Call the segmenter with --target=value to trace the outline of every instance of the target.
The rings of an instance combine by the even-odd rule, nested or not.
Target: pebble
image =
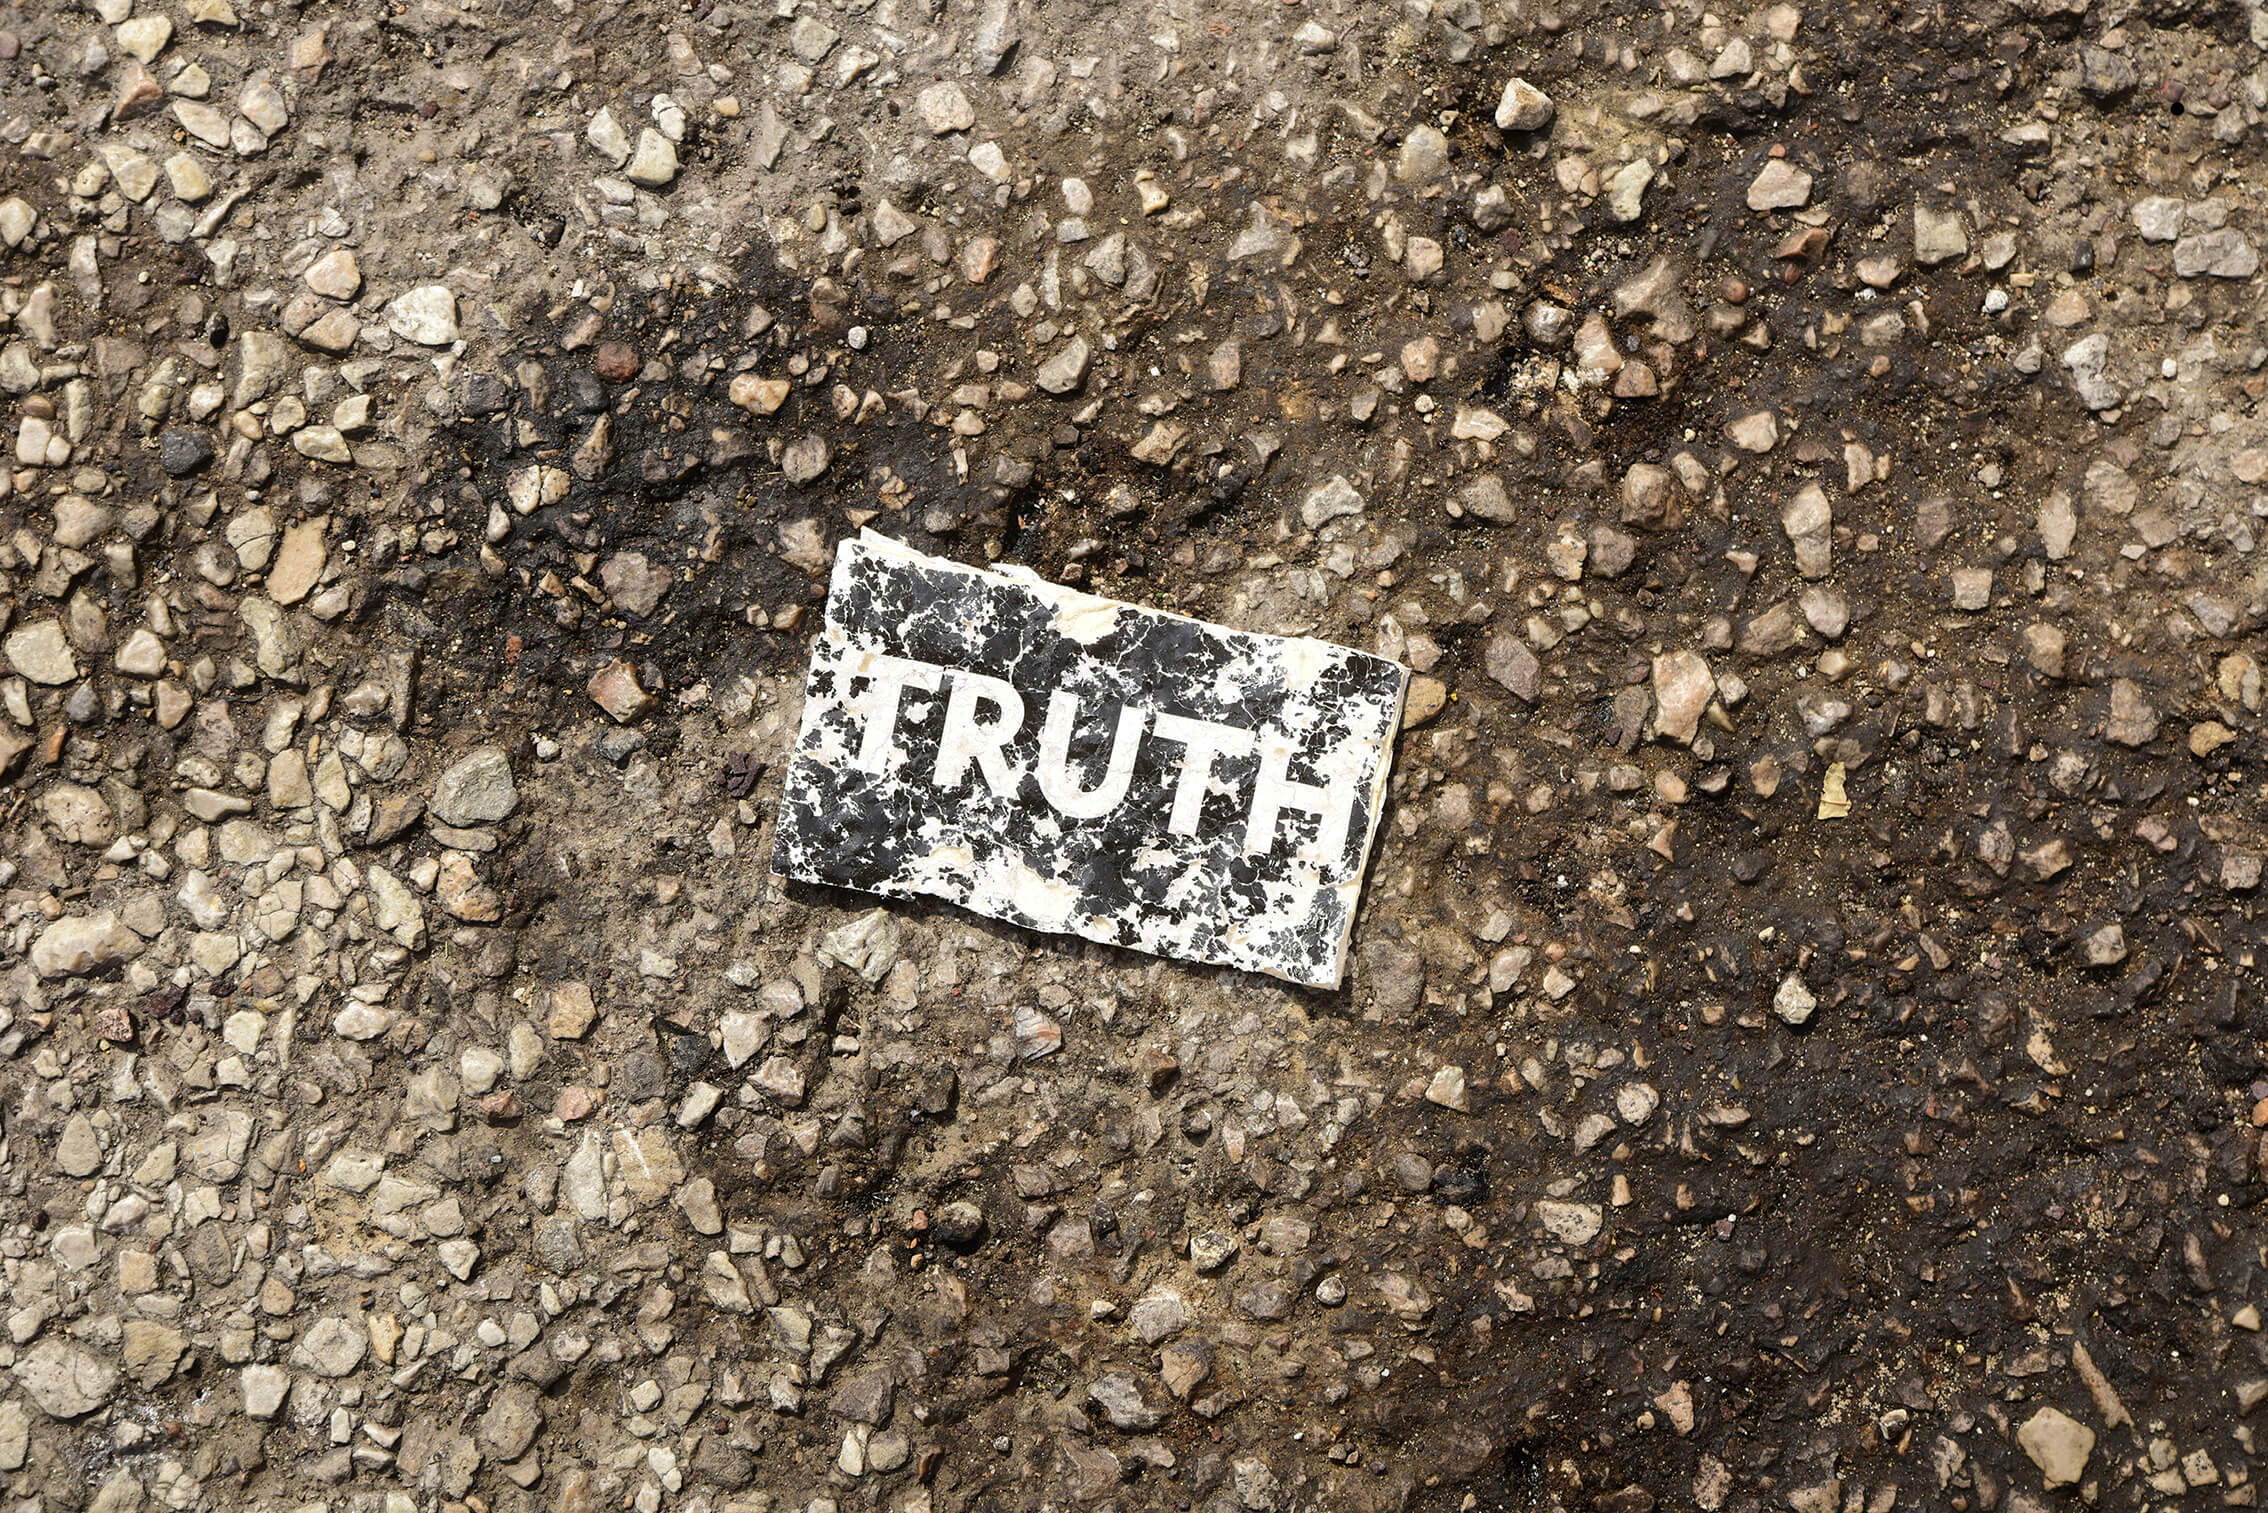
[[[587,125],[585,133],[586,141],[615,168],[619,169],[629,162],[632,152],[630,140],[609,107],[602,107]]]
[[[18,626],[10,632],[0,646],[14,671],[35,684],[59,686],[73,682],[79,674],[77,661],[61,622],[54,619],[45,619]]]
[[[2260,255],[2251,240],[2235,229],[2225,227],[2182,237],[2173,248],[2173,262],[2175,275],[2186,278],[2204,276],[2228,279],[2249,279],[2259,271]]]
[[[1550,124],[1555,114],[1554,102],[1549,96],[1522,78],[1515,77],[1507,82],[1495,112],[1495,123],[1502,130],[1516,132],[1534,132]]]
[[[2094,1432],[2056,1407],[2048,1406],[2038,1409],[2018,1427],[2016,1438],[2020,1446],[2042,1474],[2048,1490],[2077,1483],[2084,1475],[2097,1439]]]
[[[1770,158],[1749,185],[1746,195],[1747,207],[1756,212],[1800,209],[1809,202],[1813,181],[1812,175],[1784,158]]]
[[[28,957],[34,970],[42,977],[81,976],[100,972],[128,960],[141,952],[141,939],[109,909],[88,914],[67,916],[50,924],[33,939]]]
[[[973,128],[976,119],[974,109],[959,86],[950,82],[940,82],[924,88],[916,99],[916,112],[931,133],[940,136]]]
[[[110,1362],[79,1345],[51,1338],[36,1343],[9,1368],[23,1390],[43,1412],[55,1419],[76,1419],[107,1405],[117,1388],[121,1373]]]
[[[1681,650],[1654,658],[1652,672],[1656,708],[1655,728],[1659,736],[1690,747],[1697,733],[1701,717],[1716,694],[1716,683],[1705,659],[1691,650]]]
[[[497,823],[511,816],[519,803],[509,759],[501,749],[491,746],[477,748],[454,761],[437,779],[427,804],[429,814],[444,824],[461,828]]]
[[[1035,383],[1046,392],[1059,395],[1074,393],[1081,387],[1091,359],[1091,350],[1084,338],[1075,337],[1040,365],[1034,376]]]
[[[588,686],[589,697],[617,723],[630,723],[652,708],[655,701],[640,685],[636,672],[626,663],[617,661],[601,668],[591,679]]]
[[[426,285],[408,290],[391,301],[387,307],[387,327],[397,336],[425,346],[448,346],[459,339],[456,297],[450,289],[441,285]]]
[[[1786,1024],[1799,1027],[1809,1022],[1817,1007],[1817,998],[1800,977],[1791,973],[1783,979],[1774,993],[1773,1008],[1776,1015]]]
[[[1598,1204],[1552,1200],[1540,1200],[1532,1206],[1532,1213],[1539,1225],[1556,1240],[1563,1244],[1577,1246],[1588,1244],[1599,1235],[1603,1227],[1604,1209]]]
[[[311,264],[303,276],[303,281],[316,293],[342,301],[352,299],[360,289],[362,281],[357,260],[351,248],[334,248]]]
[[[643,128],[636,150],[624,169],[625,176],[633,183],[645,188],[661,188],[673,183],[681,170],[673,142],[655,128]]]
[[[1913,253],[1916,261],[1924,266],[1933,266],[1966,256],[1970,250],[1964,219],[1959,212],[1938,210],[1918,202],[1913,209]]]

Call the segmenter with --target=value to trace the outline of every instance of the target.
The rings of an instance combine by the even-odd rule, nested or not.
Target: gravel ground
[[[0,0],[0,821],[0,1508],[395,1513],[1595,1509],[1821,1513],[2255,1506],[2267,1385],[2261,647],[2268,467],[2260,266],[2268,11],[2178,0],[1652,8],[1606,2],[908,0]],[[771,816],[834,544],[860,527],[1153,606],[1380,651],[1417,673],[1345,990],[1325,994],[771,879]]]

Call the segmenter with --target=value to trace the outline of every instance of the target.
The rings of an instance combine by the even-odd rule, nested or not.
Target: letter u
[[[1130,704],[1121,706],[1108,765],[1103,778],[1094,788],[1082,791],[1071,769],[1069,749],[1071,734],[1078,715],[1078,697],[1060,689],[1051,695],[1040,743],[1037,777],[1042,793],[1056,810],[1072,819],[1095,819],[1110,813],[1122,802],[1130,785],[1146,717],[1144,711]]]

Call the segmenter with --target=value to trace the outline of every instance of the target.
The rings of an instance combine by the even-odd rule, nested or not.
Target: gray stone
[[[444,346],[454,343],[459,335],[455,294],[444,285],[428,285],[414,288],[396,297],[387,308],[388,328],[396,335],[421,345]]]
[[[2250,240],[2234,228],[2223,227],[2182,237],[2172,250],[2175,273],[2182,277],[2208,276],[2232,279],[2249,279],[2259,270],[2259,254]]]
[[[65,1175],[77,1178],[89,1177],[100,1168],[103,1157],[100,1143],[92,1123],[84,1112],[74,1114],[66,1123],[55,1149],[55,1164]]]
[[[781,470],[789,482],[799,484],[813,482],[825,472],[832,457],[832,448],[825,439],[815,434],[806,434],[789,443],[782,454]]]
[[[496,823],[508,817],[517,806],[517,796],[509,760],[503,750],[493,746],[474,749],[450,765],[435,783],[428,806],[430,814],[444,824],[460,828]]]
[[[141,941],[112,911],[104,910],[93,914],[63,917],[48,925],[33,942],[29,960],[42,977],[90,975],[136,956],[141,948]]]
[[[1773,1010],[1782,1021],[1792,1026],[1801,1026],[1809,1021],[1817,1007],[1817,998],[1799,976],[1791,973],[1782,980],[1773,997]]]
[[[1915,259],[1922,265],[1931,266],[1966,256],[1970,248],[1963,218],[1958,211],[1939,212],[1917,202],[1913,212]]]
[[[1507,82],[1495,112],[1494,121],[1500,130],[1522,132],[1534,131],[1550,124],[1555,114],[1554,103],[1549,96],[1522,78],[1516,77]]]
[[[636,151],[624,170],[625,177],[642,187],[661,188],[673,182],[680,170],[678,157],[671,141],[658,130],[649,127],[642,130]]]
[[[1040,388],[1048,393],[1061,395],[1075,392],[1081,387],[1091,359],[1091,349],[1084,337],[1075,337],[1039,366],[1035,374],[1035,381]]]
[[[78,1418],[105,1405],[116,1390],[120,1373],[114,1365],[75,1343],[50,1337],[34,1346],[16,1361],[10,1371],[37,1405],[54,1419]]]
[[[1407,184],[1428,184],[1446,173],[1449,166],[1449,146],[1447,138],[1437,127],[1420,123],[1405,134],[1397,152],[1395,167],[1396,179]]]
[[[49,686],[67,684],[78,677],[79,670],[61,622],[51,618],[23,625],[10,632],[4,643],[5,656],[16,672],[32,682]]]
[[[1135,1335],[1147,1344],[1155,1345],[1177,1333],[1187,1325],[1189,1317],[1188,1309],[1180,1295],[1172,1292],[1158,1292],[1143,1296],[1130,1309],[1129,1320]]]
[[[2017,1442],[2042,1473],[2046,1486],[2051,1489],[2076,1483],[2084,1474],[2096,1442],[2095,1432],[2055,1407],[2042,1407],[2017,1429]]]
[[[916,101],[916,111],[933,136],[968,130],[975,125],[975,113],[966,95],[957,84],[948,81],[933,84],[921,91]]]
[[[632,149],[628,136],[608,107],[602,107],[586,127],[585,139],[601,156],[618,169],[629,161]]]
[[[891,1415],[895,1382],[891,1370],[878,1367],[851,1378],[838,1390],[830,1403],[830,1409],[838,1417],[850,1422],[879,1427],[887,1423]]]
[[[2184,208],[2181,199],[2165,196],[2148,196],[2132,205],[2130,214],[2143,239],[2152,242],[2171,242],[2176,240],[2182,228]]]
[[[544,1421],[538,1392],[532,1385],[517,1382],[505,1384],[497,1393],[478,1423],[479,1439],[484,1449],[500,1462],[516,1461],[533,1442]]]
[[[368,1332],[349,1319],[337,1316],[326,1316],[315,1323],[292,1348],[291,1357],[295,1363],[326,1378],[344,1377],[359,1367],[369,1350]]]
[[[1530,1210],[1537,1222],[1559,1242],[1571,1245],[1583,1245],[1596,1238],[1603,1226],[1603,1208],[1597,1204],[1551,1200],[1538,1200]]]
[[[1111,1373],[1090,1383],[1087,1395],[1104,1413],[1114,1427],[1131,1433],[1153,1429],[1165,1419],[1164,1411],[1149,1406],[1143,1400],[1138,1386],[1132,1377],[1123,1373]]]
[[[1301,520],[1311,530],[1331,520],[1362,513],[1365,508],[1364,498],[1344,475],[1336,475],[1308,492],[1301,505]]]
[[[247,1415],[256,1420],[272,1420],[281,1410],[292,1385],[292,1378],[286,1369],[272,1365],[253,1365],[244,1368],[240,1376],[240,1386]]]

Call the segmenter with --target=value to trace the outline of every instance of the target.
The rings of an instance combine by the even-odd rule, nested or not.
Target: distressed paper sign
[[[1381,803],[1408,673],[1396,663],[1319,641],[1252,634],[1069,590],[1021,570],[972,570],[869,532],[839,547],[777,825],[773,870],[790,878],[897,896],[933,895],[1020,926],[1336,987]]]

